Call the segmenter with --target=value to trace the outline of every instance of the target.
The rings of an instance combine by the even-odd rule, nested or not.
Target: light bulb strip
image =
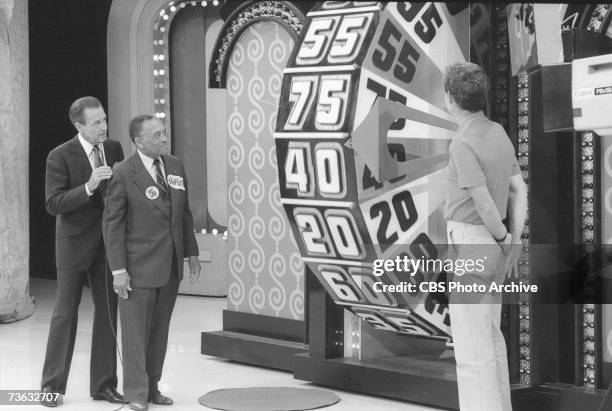
[[[522,106],[528,106],[528,101],[529,85],[527,72],[523,71],[518,74],[518,114],[517,118],[518,126],[518,138],[519,148],[518,158],[523,178],[526,181],[529,194],[529,141],[530,137],[529,128],[529,114],[528,110],[522,109]],[[521,293],[519,299],[519,378],[521,384],[529,385],[531,382],[531,319],[530,293]],[[522,253],[519,262],[519,281],[525,283],[530,283],[529,252],[529,209],[522,237]]]
[[[167,132],[169,137],[171,132],[170,98],[169,59],[169,45],[168,41],[171,24],[176,13],[187,6],[215,7],[219,5],[219,0],[209,1],[188,1],[171,1],[161,8],[157,14],[153,24],[152,36],[153,50],[153,80],[154,114],[156,117],[164,120],[166,125]]]

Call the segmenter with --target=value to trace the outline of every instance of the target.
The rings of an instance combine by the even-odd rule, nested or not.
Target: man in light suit
[[[137,149],[136,153],[114,167],[114,175],[110,183],[105,236],[109,261],[114,279],[114,289],[120,297],[119,308],[121,314],[124,387],[124,394],[133,410],[148,410],[148,401],[158,405],[171,405],[174,401],[161,394],[158,388],[166,352],[170,319],[183,275],[183,258],[188,257],[191,280],[195,282],[200,272],[198,251],[188,199],[188,188],[184,167],[179,159],[168,154],[169,148],[163,123],[151,115],[139,115],[131,120],[129,128],[131,138]]]
[[[78,310],[83,286],[88,279],[91,288],[94,305],[90,375],[90,395],[96,400],[104,400],[115,403],[123,403],[123,398],[117,391],[115,330],[117,323],[117,297],[112,291],[111,275],[107,271],[106,258],[102,236],[102,218],[107,181],[112,175],[113,163],[123,160],[123,152],[119,142],[107,139],[106,115],[100,101],[93,97],[83,97],[75,101],[70,107],[69,116],[78,133],[75,137],[52,150],[48,155],[46,167],[46,208],[49,213],[56,216],[56,233],[55,240],[57,275],[57,298],[51,321],[41,385],[43,393],[65,393],[77,330]],[[41,404],[51,407],[57,407],[60,403],[49,395],[44,395]]]

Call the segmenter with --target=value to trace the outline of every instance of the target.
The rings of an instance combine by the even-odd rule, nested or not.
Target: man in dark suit
[[[121,315],[124,385],[125,397],[133,410],[148,410],[148,401],[158,405],[171,405],[173,400],[161,394],[158,388],[166,352],[170,319],[183,275],[183,258],[188,257],[191,278],[194,282],[200,274],[198,251],[188,199],[188,188],[184,167],[179,159],[168,154],[169,148],[163,123],[151,115],[140,115],[131,120],[129,129],[131,138],[138,151],[114,167],[114,176],[110,183],[105,238],[110,265],[114,279],[114,288],[120,297],[119,308]]]
[[[112,175],[112,165],[123,159],[123,152],[119,142],[107,139],[107,128],[106,115],[100,101],[93,97],[83,97],[72,103],[69,112],[70,121],[79,132],[75,137],[52,150],[48,155],[46,167],[46,208],[49,213],[56,216],[56,234],[57,298],[51,321],[41,385],[43,392],[65,393],[77,329],[78,309],[84,283],[89,282],[95,307],[92,336],[90,378],[90,394],[94,399],[120,403],[124,400],[117,391],[115,330],[117,322],[117,297],[112,291],[111,275],[107,271],[106,257],[102,235],[103,200],[108,180]],[[42,404],[53,408],[59,404],[49,396],[43,396]]]

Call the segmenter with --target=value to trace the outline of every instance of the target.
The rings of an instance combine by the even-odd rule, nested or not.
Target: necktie
[[[100,149],[98,145],[94,145],[92,151],[91,151],[93,158],[93,168],[95,169],[103,165],[103,161],[102,161]]]
[[[153,163],[155,168],[155,172],[157,183],[159,186],[165,197],[166,194],[167,196],[168,189],[167,184],[164,178],[161,168],[161,163],[159,159],[155,159]]]

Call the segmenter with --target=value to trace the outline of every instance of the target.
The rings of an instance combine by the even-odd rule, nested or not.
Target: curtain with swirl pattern
[[[230,281],[228,296],[228,309],[236,311],[294,319],[303,320],[304,306],[304,266],[280,201],[276,153],[273,135],[276,121],[277,106],[281,89],[282,73],[294,44],[288,32],[278,23],[271,21],[262,21],[249,26],[236,42],[232,52],[228,69],[227,84],[228,170],[228,250]]]

